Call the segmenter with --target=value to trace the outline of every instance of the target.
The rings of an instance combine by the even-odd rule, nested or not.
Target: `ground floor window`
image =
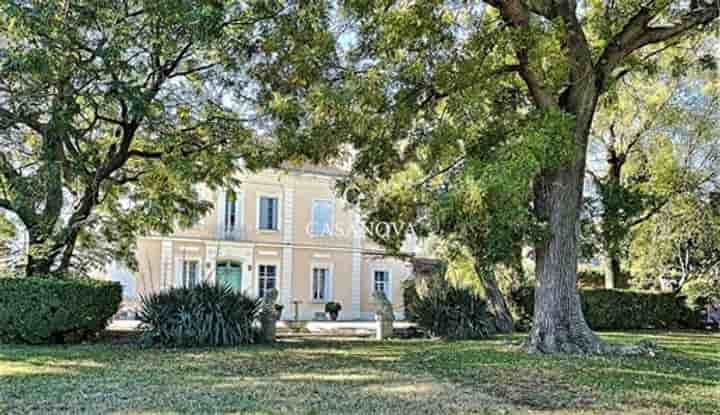
[[[198,275],[199,267],[199,261],[195,260],[183,260],[182,271],[183,287],[193,287],[197,285],[199,281]]]
[[[390,275],[389,271],[385,270],[375,270],[373,273],[373,292],[380,291],[384,292],[387,298],[389,299],[391,298],[390,287]]]
[[[216,271],[217,281],[220,284],[224,284],[238,291],[242,289],[242,263],[229,261],[223,261],[217,263]]]
[[[327,301],[329,297],[329,284],[330,272],[329,268],[325,267],[312,267],[312,293],[313,301]]]
[[[277,265],[258,265],[258,296],[261,298],[265,297],[271,290],[277,287]]]

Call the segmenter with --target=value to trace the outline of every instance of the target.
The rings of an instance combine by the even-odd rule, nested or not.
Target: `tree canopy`
[[[202,182],[212,187],[228,182],[236,169],[271,165],[278,161],[264,136],[273,120],[262,108],[273,101],[275,91],[289,92],[325,70],[313,52],[333,49],[332,40],[322,29],[326,8],[305,6],[303,2],[169,1],[134,1],[86,0],[69,2],[11,0],[0,5],[0,145],[0,207],[16,215],[24,225],[29,237],[28,274],[44,274],[105,263],[109,257],[123,257],[132,264],[131,248],[136,235],[152,231],[170,232],[175,225],[189,225],[212,206],[200,197],[195,183]]]
[[[433,231],[464,246],[474,255],[477,265],[511,261],[519,243],[533,244],[538,284],[535,321],[528,345],[532,352],[598,352],[614,350],[592,334],[584,320],[577,293],[578,232],[590,130],[601,97],[618,92],[622,78],[656,64],[676,42],[709,35],[717,28],[718,7],[714,2],[642,1],[606,2],[496,0],[481,2],[406,2],[357,0],[342,2],[341,14],[349,34],[341,38],[340,74],[312,92],[311,106],[300,111],[305,122],[291,134],[281,137],[286,147],[315,158],[319,147],[336,149],[322,153],[327,157],[338,156],[348,143],[353,149],[352,173],[347,185],[365,195],[357,200],[369,217],[419,223],[421,232]],[[386,245],[397,246],[399,239],[385,241]]]

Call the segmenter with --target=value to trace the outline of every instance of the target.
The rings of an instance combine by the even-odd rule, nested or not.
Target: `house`
[[[281,320],[310,320],[324,318],[324,305],[331,300],[342,304],[341,320],[373,320],[375,308],[372,296],[373,290],[383,290],[394,305],[397,319],[403,319],[402,281],[413,276],[412,266],[408,261],[386,256],[382,248],[365,237],[366,229],[392,233],[404,228],[387,224],[375,224],[374,228],[362,222],[359,214],[335,194],[334,183],[343,173],[334,169],[305,166],[283,170],[269,170],[239,177],[242,183],[236,188],[213,191],[204,187],[200,192],[202,197],[215,203],[215,209],[192,228],[179,230],[175,234],[150,236],[139,239],[136,253],[138,264],[135,290],[140,294],[175,286],[193,285],[203,280],[220,282],[255,296],[263,296],[269,289],[277,288],[280,302],[284,307]],[[419,250],[416,239],[410,234],[402,251],[412,255]]]

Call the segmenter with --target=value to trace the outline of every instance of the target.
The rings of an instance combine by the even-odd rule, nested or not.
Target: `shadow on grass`
[[[248,346],[243,348],[178,350],[140,349],[131,346],[85,345],[61,348],[12,346],[0,347],[0,413],[92,412],[167,413],[245,412],[252,413],[341,413],[346,414],[391,413],[489,413],[508,409],[618,411],[643,410],[679,413],[720,414],[720,337],[688,333],[608,333],[602,335],[613,342],[635,342],[645,338],[655,338],[665,351],[654,357],[611,357],[533,356],[507,344],[506,338],[477,342],[445,342],[414,340],[381,342],[304,340],[296,343],[280,343],[274,346]]]

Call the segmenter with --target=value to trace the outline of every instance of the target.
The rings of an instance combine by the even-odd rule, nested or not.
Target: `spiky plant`
[[[141,297],[141,310],[138,315],[144,329],[142,340],[143,344],[156,344],[171,347],[229,346],[251,343],[256,340],[256,330],[254,326],[260,307],[260,300],[248,296],[225,285],[204,282],[192,288],[173,288]]]

